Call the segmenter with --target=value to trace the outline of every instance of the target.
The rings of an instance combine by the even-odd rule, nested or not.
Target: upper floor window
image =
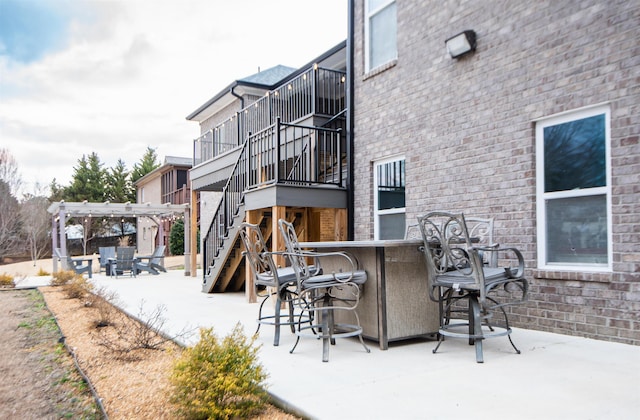
[[[374,225],[375,239],[403,239],[405,232],[405,162],[404,158],[400,158],[396,158],[379,161],[374,164]]]
[[[366,73],[397,58],[397,45],[396,41],[397,31],[396,4],[395,0],[366,0],[365,5],[365,49]]]
[[[546,119],[538,122],[536,128],[537,178],[538,264],[539,268],[596,271],[607,271],[611,269],[611,243],[610,130],[610,111],[608,107],[602,106]]]

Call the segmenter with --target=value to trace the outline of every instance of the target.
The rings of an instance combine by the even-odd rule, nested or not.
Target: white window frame
[[[607,272],[611,272],[613,259],[611,185],[611,134],[610,130],[611,124],[610,107],[605,104],[576,110],[548,117],[536,121],[536,179],[537,237],[538,269],[558,271]],[[591,117],[604,114],[605,124],[605,150],[606,186],[561,191],[545,192],[544,165],[544,128]],[[547,244],[546,231],[547,211],[546,201],[555,199],[596,196],[601,195],[606,195],[607,227],[607,264],[547,262]]]
[[[365,72],[367,73],[392,61],[397,59],[397,42],[396,44],[394,57],[386,63],[382,63],[375,67],[371,67],[370,46],[370,20],[389,6],[397,2],[394,0],[387,0],[378,7],[373,10],[369,10],[369,4],[370,0],[365,0],[364,6],[365,22],[364,52],[365,60]],[[395,25],[397,35],[397,14]],[[397,12],[397,4],[396,5],[396,14]]]
[[[381,216],[395,214],[406,214],[406,184],[405,187],[405,207],[380,210],[378,209],[379,205],[378,194],[378,167],[385,164],[400,161],[405,161],[405,182],[406,180],[406,160],[404,155],[398,155],[373,162],[373,199],[374,227],[374,240],[380,240],[380,228],[379,217]],[[406,227],[406,217],[405,219],[405,229]]]

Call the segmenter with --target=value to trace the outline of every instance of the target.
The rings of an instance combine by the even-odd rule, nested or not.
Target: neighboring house
[[[437,209],[494,218],[496,242],[515,245],[523,251],[531,284],[530,302],[513,310],[510,319],[516,326],[640,345],[640,105],[640,3],[624,1],[484,1],[480,2],[434,1],[353,0],[354,24],[350,35],[354,49],[352,79],[354,85],[353,128],[354,163],[354,239],[401,238],[406,224],[414,223],[418,215]],[[476,50],[453,60],[445,46],[445,40],[468,29],[476,32]]]
[[[529,303],[512,309],[510,319],[514,326],[640,345],[640,201],[638,197],[640,181],[640,46],[640,3],[593,0],[553,2],[509,1],[458,2],[436,1],[351,0],[348,40],[304,67],[259,85],[237,80],[187,118],[201,123],[201,137],[194,142],[193,190],[201,192],[203,253],[203,291],[239,290],[245,276],[236,228],[243,219],[261,225],[272,249],[281,249],[274,221],[281,217],[295,222],[304,240],[400,238],[417,216],[433,210],[448,210],[495,219],[495,240],[522,249],[531,286]],[[468,30],[473,51],[454,59],[445,46],[445,40]]]
[[[201,136],[194,141],[194,166],[190,173],[193,191],[200,192],[203,281],[203,291],[241,290],[246,279],[237,228],[244,219],[263,226],[267,240],[277,249],[281,248],[275,225],[278,219],[286,217],[300,227],[302,235],[310,239],[327,239],[346,238],[347,179],[344,168],[347,153],[344,136],[346,65],[346,43],[342,42],[298,70],[278,66],[234,82],[186,118],[200,123]],[[320,219],[330,222],[321,224]]]
[[[137,192],[137,203],[166,204],[184,204],[190,202],[190,190],[189,171],[192,166],[192,158],[166,156],[162,165],[138,180],[135,184]],[[173,216],[169,218],[147,217],[139,217],[137,221],[137,251],[141,254],[151,254],[158,245],[167,245],[167,255],[169,255],[169,236],[172,224],[175,220]]]

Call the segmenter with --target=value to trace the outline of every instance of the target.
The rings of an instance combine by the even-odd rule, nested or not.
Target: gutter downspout
[[[244,104],[245,100],[242,96],[235,93],[234,88],[237,86],[232,86],[229,91],[231,95],[239,99],[240,101],[240,110],[235,114],[240,114],[240,112],[244,109],[245,105]],[[237,131],[240,138],[244,138],[244,133],[240,133],[240,118],[239,115],[236,121],[237,127]],[[238,146],[242,143],[238,142]]]
[[[353,182],[354,176],[354,146],[353,142],[354,112],[354,48],[354,0],[348,0],[348,31],[346,47],[347,51],[347,88],[346,103],[347,107],[346,124],[347,158],[348,171],[347,188],[347,234],[348,240],[354,240],[354,227],[355,223],[354,216],[354,199],[355,195]]]
[[[244,98],[240,95],[236,94],[234,90],[235,86],[232,86],[230,89],[230,93],[241,101],[241,105],[240,110],[244,109]]]

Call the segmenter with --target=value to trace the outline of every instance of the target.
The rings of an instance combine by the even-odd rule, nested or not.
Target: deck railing
[[[315,65],[313,67],[262,97],[194,140],[194,165],[198,165],[227,151],[238,147],[245,143],[247,132],[256,133],[275,123],[278,117],[284,123],[290,123],[298,121],[311,115],[333,116],[345,109],[345,72],[321,68]]]
[[[162,194],[162,203],[179,204],[189,203],[190,198],[189,193],[189,189],[185,184],[183,186],[175,190]]]
[[[331,184],[339,187],[343,186],[343,177],[341,167],[342,147],[341,130],[281,123],[278,118],[275,123],[253,135],[249,135],[242,149],[231,175],[223,189],[221,200],[203,241],[203,275],[205,279],[224,245],[230,229],[242,219],[235,220],[244,201],[244,192],[269,184],[279,183],[308,186],[312,185]]]

